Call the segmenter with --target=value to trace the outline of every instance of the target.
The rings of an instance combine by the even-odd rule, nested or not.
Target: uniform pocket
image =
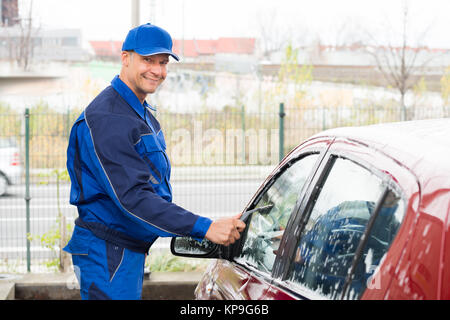
[[[124,251],[125,249],[109,242],[105,240],[106,246],[106,253],[108,269],[110,278],[109,279],[110,283],[112,281],[117,271],[122,263],[124,255]]]
[[[74,255],[88,255],[92,239],[92,233],[88,230],[77,226],[76,225],[71,239],[63,250]]]
[[[166,149],[166,144],[163,132],[161,129],[157,134],[157,138],[159,143],[161,147],[165,152]]]
[[[168,164],[166,159],[164,155],[164,150],[162,147],[158,137],[153,134],[141,136],[141,141],[136,145],[136,149],[143,159],[147,164],[150,170],[150,179],[151,183],[156,184],[160,184],[163,180],[167,173],[168,169]]]

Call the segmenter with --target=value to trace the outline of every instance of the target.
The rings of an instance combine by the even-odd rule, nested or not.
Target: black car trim
[[[318,159],[304,185],[298,196],[297,201],[294,207],[290,218],[286,226],[286,229],[280,243],[278,250],[281,253],[277,257],[274,263],[273,272],[273,277],[277,278],[281,276],[283,271],[283,258],[285,254],[286,250],[289,250],[289,237],[284,235],[291,235],[291,229],[295,226],[294,222],[298,214],[302,207],[304,200],[308,198],[308,191],[312,182],[314,179],[326,155],[329,146],[320,152]],[[305,157],[306,153],[302,156]]]
[[[283,272],[277,277],[274,278],[279,280],[275,282],[294,285],[296,287],[298,287],[287,279],[289,273],[293,255],[292,251],[296,248],[305,223],[308,219],[310,215],[312,205],[314,204],[327,177],[334,164],[336,159],[341,158],[351,161],[369,171],[377,176],[382,180],[382,184],[385,185],[386,189],[390,188],[399,194],[404,202],[404,194],[399,185],[393,181],[393,179],[376,167],[352,154],[336,150],[331,150],[328,148],[324,157],[326,161],[321,160],[323,164],[319,167],[315,174],[316,179],[314,179],[308,187],[308,192],[305,194],[307,201],[304,205],[305,210],[301,213],[297,212],[296,218],[292,221],[293,226],[299,225],[288,242],[288,247],[287,251],[280,259],[283,266]],[[377,204],[382,203],[384,193],[378,200]],[[370,231],[367,225],[365,232],[365,237]],[[296,293],[296,295],[306,298],[303,294]],[[288,291],[296,292],[294,289],[289,288]],[[351,273],[348,277],[352,277]],[[285,284],[283,287],[287,288]]]
[[[373,225],[384,202],[389,192],[389,188],[385,187],[382,195],[378,200],[373,213],[371,214],[363,235],[361,239],[355,252],[354,258],[350,269],[345,281],[340,299],[344,299],[346,296],[348,288],[350,284],[354,277],[354,273],[359,262],[362,256],[363,252],[368,240],[368,236],[372,229]]]
[[[323,150],[308,150],[310,151],[301,154],[291,159],[274,174],[270,181],[265,184],[264,188],[260,191],[258,195],[252,202],[249,208],[253,208],[258,203],[262,196],[273,184],[282,174],[296,162],[308,156],[313,155],[318,155],[318,159],[315,164],[312,171],[308,177],[306,181],[304,186],[300,192],[290,217],[286,228],[285,235],[289,229],[289,222],[295,216],[297,207],[300,199],[302,198],[302,194],[303,190],[307,188],[309,184],[312,177],[315,173],[322,159],[321,153],[322,155]],[[277,255],[272,269],[272,275],[274,274],[275,268],[280,255]],[[283,234],[280,244],[279,251],[281,252],[282,248],[281,247],[284,242],[285,237]],[[241,252],[243,243],[241,240],[238,247],[239,249],[236,253]],[[245,239],[247,232],[248,228],[246,228],[242,237],[240,238]]]
[[[317,184],[318,173],[322,172],[321,169],[327,161],[328,151],[331,146],[335,141],[335,137],[329,137],[326,147],[321,148],[319,157],[313,169],[313,173],[308,178],[298,197],[296,205],[294,207],[293,211],[286,227],[285,234],[291,235],[291,237],[283,236],[280,243],[279,250],[280,254],[274,262],[273,275],[274,278],[282,278],[285,273],[286,265],[286,260],[289,256],[289,252],[292,251],[292,236],[297,230],[291,230],[297,226],[295,222],[302,214],[314,188]],[[299,155],[297,158],[303,157],[310,153],[305,152]]]
[[[257,196],[250,203],[244,210],[247,211],[254,208],[261,197],[272,185],[277,178],[294,163],[307,156],[317,154],[318,158],[312,170],[298,196],[296,205],[295,205],[280,243],[279,252],[283,251],[282,245],[289,241],[287,240],[292,220],[294,219],[298,212],[299,205],[303,202],[304,194],[309,188],[310,184],[317,172],[328,150],[334,139],[332,141],[327,143],[326,147],[315,147],[307,149],[303,152],[296,155],[276,171],[270,179],[259,192]],[[243,264],[236,261],[235,259],[242,250],[243,244],[243,240],[246,236],[248,229],[248,225],[243,232],[239,241],[230,246],[231,253],[227,260],[228,260],[244,267],[252,265],[247,263]],[[278,277],[280,272],[279,268],[283,253],[275,255],[276,256],[272,270],[271,279]],[[257,269],[254,265],[251,267],[253,271],[263,274],[269,274]]]
[[[280,279],[274,279],[272,284],[276,289],[284,292],[294,298],[299,299],[303,299],[312,300],[320,298],[321,299],[328,299],[324,296],[318,295],[313,291],[309,289],[287,279],[282,280]],[[353,262],[351,271],[347,277],[346,282],[352,280],[352,277],[355,266],[359,261],[360,256],[366,244],[362,244],[363,241],[371,231],[371,226],[368,225],[366,228],[365,233],[359,245]],[[374,212],[374,216],[373,221],[375,221],[377,213],[379,212],[380,205],[384,202],[385,196],[389,190],[393,190],[398,193],[398,187],[393,189],[390,185],[387,185],[384,191],[377,204],[377,207]],[[344,288],[340,298],[344,300],[346,293],[346,288]],[[364,290],[360,295],[359,298],[364,294]]]
[[[321,166],[318,170],[318,176],[316,171],[315,181],[312,181],[305,196],[307,200],[300,209],[298,214],[292,223],[294,226],[298,226],[294,231],[288,244],[286,258],[283,262],[284,267],[283,270],[279,276],[282,280],[286,280],[286,278],[289,273],[289,268],[296,245],[300,239],[298,239],[309,217],[312,205],[314,204],[328,175],[334,164],[334,161],[338,158],[343,158],[353,162],[369,171],[379,177],[384,183],[388,183],[389,178],[387,179],[386,174],[381,172],[379,169],[365,161],[349,153],[336,150],[329,151],[328,149]]]
[[[294,220],[292,221],[290,230],[292,235],[286,245],[286,249],[283,255],[282,264],[278,278],[285,280],[288,274],[293,255],[297,247],[298,241],[299,243],[301,233],[310,215],[311,209],[317,198],[321,190],[321,187],[326,179],[334,163],[334,158],[327,153],[321,163],[315,174],[314,178],[306,191],[306,192]]]

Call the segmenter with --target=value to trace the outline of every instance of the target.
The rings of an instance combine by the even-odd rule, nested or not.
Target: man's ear
[[[122,65],[125,67],[128,67],[129,64],[131,59],[132,52],[126,51],[122,51],[121,56]]]

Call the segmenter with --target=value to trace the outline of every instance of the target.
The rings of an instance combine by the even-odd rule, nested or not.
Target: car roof
[[[365,144],[369,147],[380,150],[407,167],[418,176],[434,174],[450,177],[450,118],[423,120],[388,123],[357,127],[345,127],[332,129],[324,131],[313,136],[314,138],[326,136],[330,137],[340,137],[353,140]],[[447,183],[450,186],[450,178]]]

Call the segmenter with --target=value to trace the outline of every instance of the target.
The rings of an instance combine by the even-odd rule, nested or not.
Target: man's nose
[[[161,76],[163,73],[163,68],[160,64],[154,63],[156,64],[151,64],[150,67],[150,72],[156,75]]]

